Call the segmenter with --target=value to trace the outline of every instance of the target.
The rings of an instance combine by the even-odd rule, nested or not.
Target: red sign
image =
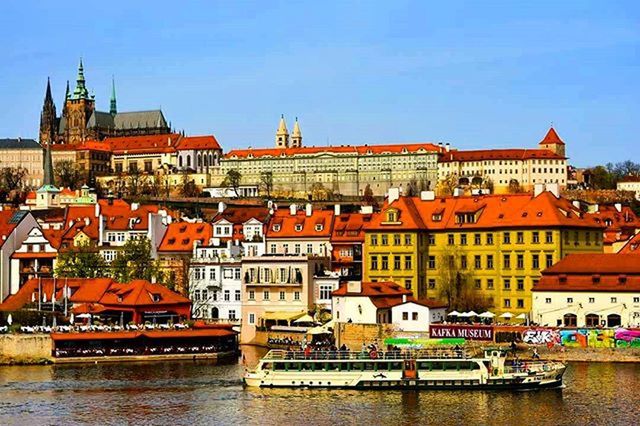
[[[491,341],[493,340],[493,326],[482,326],[478,325],[474,326],[454,325],[448,325],[432,324],[430,327],[430,338],[463,338],[468,340]]]

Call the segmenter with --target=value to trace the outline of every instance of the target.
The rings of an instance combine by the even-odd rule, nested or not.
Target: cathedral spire
[[[276,134],[276,148],[287,148],[289,145],[289,133],[285,122],[284,115],[282,114]]]
[[[50,82],[50,78],[48,76],[47,81],[47,85],[46,89],[45,100],[44,99],[45,104],[49,103],[53,103],[53,100],[51,92]]]
[[[45,97],[42,109],[40,121],[40,130],[39,134],[40,142],[43,145],[56,142],[54,140],[57,128],[57,116],[55,104],[51,92],[50,80],[48,77],[45,95]]]
[[[73,99],[88,99],[88,91],[86,87],[85,82],[83,63],[82,58],[80,58],[76,83],[76,86],[73,93]]]
[[[301,147],[302,145],[302,135],[298,120],[298,118],[296,117],[294,126],[293,131],[291,135],[291,147]]]
[[[115,81],[113,75],[112,77],[112,90],[110,102],[110,114],[114,117],[117,113],[117,107],[116,96]]]

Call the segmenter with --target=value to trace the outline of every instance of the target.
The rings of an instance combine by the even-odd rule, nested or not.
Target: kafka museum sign
[[[478,326],[446,325],[432,324],[430,327],[430,338],[463,338],[468,340],[491,341],[493,340],[493,327],[489,326]]]

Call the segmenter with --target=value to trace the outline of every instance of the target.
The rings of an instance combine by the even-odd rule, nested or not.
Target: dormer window
[[[393,223],[398,221],[398,212],[399,211],[391,209],[393,210],[389,210],[385,213],[386,219],[387,222],[391,222]]]
[[[156,302],[160,302],[161,298],[160,294],[154,294],[156,293],[152,294],[151,293],[151,297],[153,301],[153,302],[158,303]]]
[[[295,231],[299,232],[302,231],[302,227],[303,228],[301,224],[296,224],[295,227]]]
[[[437,222],[441,221],[442,219],[442,214],[440,213],[434,213],[432,216],[432,221]]]
[[[592,276],[592,281],[595,285],[596,284],[600,283],[600,277],[601,279],[600,275],[596,275],[598,274]]]
[[[321,224],[316,224],[315,226],[315,230],[318,232],[322,231],[323,229],[323,225]]]
[[[279,224],[274,224],[272,228],[274,232],[279,232],[281,229],[281,225]]]

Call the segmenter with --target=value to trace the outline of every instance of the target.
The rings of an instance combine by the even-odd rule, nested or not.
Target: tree
[[[414,197],[419,195],[419,190],[417,180],[413,177],[409,182],[406,188],[406,191],[404,195],[411,197]]]
[[[149,281],[158,281],[162,280],[163,276],[156,261],[152,258],[151,251],[151,243],[149,239],[145,237],[138,239],[129,239],[113,261],[111,265],[112,269],[112,275],[115,280],[121,282],[128,282],[135,279],[143,279]]]
[[[230,169],[227,173],[222,183],[222,186],[228,188],[232,188],[234,192],[236,197],[239,197],[239,192],[238,192],[241,181],[242,176],[239,171],[234,169]]]
[[[375,204],[375,200],[373,191],[369,183],[365,187],[363,194],[362,200],[365,204],[369,205],[373,205]]]
[[[7,193],[21,189],[24,185],[24,180],[29,171],[25,168],[19,167],[2,167],[0,170],[0,184],[3,190],[7,192]]]
[[[267,197],[267,198],[271,198],[271,193],[273,189],[273,172],[271,171],[264,171],[266,172],[261,172],[260,177],[260,186],[262,190],[266,193]]]
[[[189,178],[189,174],[186,170],[182,172],[182,177],[181,184],[179,190],[181,196],[189,198],[198,196],[199,192],[194,180]]]
[[[463,268],[463,256],[453,249],[447,246],[439,257],[439,276],[438,297],[447,301],[450,310],[459,310],[464,311],[471,310],[482,311],[490,308],[490,303],[479,295],[471,286],[471,277],[466,266]]]
[[[458,185],[458,181],[456,175],[451,175],[438,182],[437,188],[437,192],[439,196],[451,196]]]
[[[523,189],[519,182],[515,179],[511,179],[509,183],[508,190],[509,193],[513,194],[522,193]]]
[[[83,181],[83,172],[77,167],[76,163],[70,160],[62,160],[55,163],[54,170],[54,177],[57,187],[68,188],[73,190],[78,189],[81,185]]]
[[[612,172],[613,166],[611,163],[607,167],[603,166],[597,166],[593,168],[589,171],[591,176],[591,187],[594,189],[612,189],[616,188],[615,179]]]
[[[69,278],[95,278],[108,276],[108,265],[102,256],[97,252],[93,248],[88,242],[65,252],[60,252],[57,257],[57,261],[55,271],[55,276],[60,278],[64,277]]]
[[[331,190],[326,188],[321,182],[316,182],[311,185],[310,191],[311,189],[311,199],[315,201],[320,201],[329,200],[333,194]]]

